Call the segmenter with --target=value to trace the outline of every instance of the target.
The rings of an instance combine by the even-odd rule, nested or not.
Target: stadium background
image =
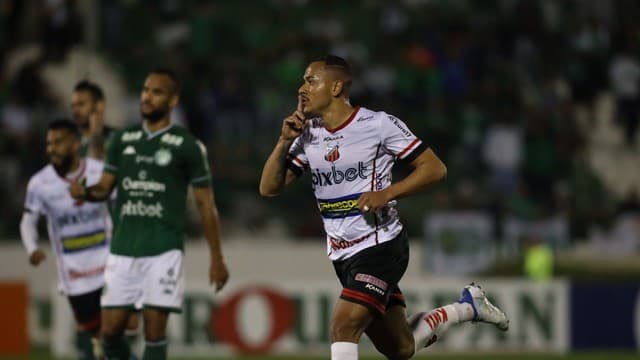
[[[69,115],[69,97],[74,83],[86,77],[104,86],[107,99],[107,124],[117,127],[139,121],[137,98],[147,70],[160,65],[176,69],[184,82],[182,101],[173,119],[192,130],[208,147],[232,277],[230,288],[213,298],[199,272],[202,241],[193,215],[187,254],[192,270],[186,269],[194,298],[202,296],[219,305],[248,289],[278,290],[295,300],[309,288],[335,295],[333,278],[325,258],[321,224],[308,183],[305,179],[275,200],[261,199],[256,191],[261,167],[279,132],[281,119],[292,111],[306,62],[330,52],[351,60],[356,76],[351,103],[386,111],[401,118],[440,155],[450,169],[447,181],[425,193],[400,202],[402,217],[412,234],[413,260],[406,280],[416,292],[416,304],[436,304],[438,300],[421,301],[440,290],[448,294],[469,279],[483,278],[494,283],[507,308],[532,299],[532,316],[551,321],[557,315],[564,317],[546,333],[559,332],[565,343],[557,344],[557,336],[544,337],[545,324],[531,331],[542,340],[488,341],[481,351],[508,352],[636,351],[639,347],[640,211],[640,139],[626,130],[623,119],[638,122],[638,91],[621,93],[626,84],[640,81],[638,52],[640,4],[634,1],[472,0],[339,1],[283,0],[278,1],[6,0],[0,2],[0,173],[0,253],[1,279],[25,283],[28,290],[29,338],[42,359],[59,329],[54,316],[64,309],[52,288],[53,261],[49,257],[47,270],[29,268],[17,234],[27,178],[44,165],[44,128],[52,118]],[[522,262],[532,244],[547,244],[555,252],[555,281],[528,286]],[[296,352],[327,348],[321,339],[310,345],[298,340],[293,345],[286,341],[269,350]],[[611,309],[592,333],[579,316],[598,311],[596,307]],[[466,333],[459,333],[460,344],[433,346],[434,353],[469,349]],[[247,314],[260,313],[266,305],[261,292],[246,307]],[[513,288],[526,289],[517,302],[508,295]],[[231,350],[215,341],[210,347],[223,355]],[[198,354],[208,351],[206,335],[199,349],[183,348]],[[558,299],[554,306],[544,307],[546,298]],[[513,336],[530,337],[526,331]]]

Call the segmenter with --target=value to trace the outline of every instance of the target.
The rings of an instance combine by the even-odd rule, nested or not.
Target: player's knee
[[[122,330],[120,326],[115,326],[112,324],[107,324],[103,323],[100,329],[100,334],[103,338],[107,339],[111,339],[115,338],[120,337],[123,335],[123,328]]]
[[[166,337],[166,331],[164,327],[151,326],[145,325],[144,334],[145,341],[150,342],[155,342],[164,340]]]

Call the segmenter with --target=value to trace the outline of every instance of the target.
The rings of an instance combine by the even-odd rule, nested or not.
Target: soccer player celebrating
[[[89,156],[98,159],[104,159],[105,149],[109,144],[111,140],[111,136],[115,133],[113,129],[104,124],[104,119],[106,107],[106,102],[104,94],[100,86],[87,80],[83,80],[77,83],[72,94],[71,105],[72,118],[80,128],[82,135],[82,145],[80,151],[81,156]]]
[[[105,290],[102,296],[102,334],[106,358],[127,360],[130,350],[122,337],[128,315],[136,303],[141,301],[143,306],[144,332],[146,341],[143,359],[167,359],[166,326],[170,312],[181,312],[184,288],[183,263],[183,238],[187,189],[192,186],[210,251],[209,279],[219,291],[228,280],[228,272],[223,259],[219,236],[219,220],[214,198],[205,147],[186,130],[171,123],[170,112],[179,102],[179,83],[174,73],[168,70],[160,69],[148,74],[141,95],[141,112],[144,122],[126,129],[117,134],[107,152],[104,171],[97,184],[86,188],[80,182],[73,182],[69,190],[75,199],[90,201],[104,201],[117,186],[116,213],[118,217],[105,272]]]
[[[298,109],[284,120],[280,136],[273,151],[265,163],[260,184],[260,194],[269,197],[278,195],[283,188],[306,171],[311,173],[313,187],[327,236],[327,251],[343,289],[334,310],[331,327],[331,359],[336,360],[354,360],[358,358],[358,344],[363,333],[367,334],[377,349],[389,359],[410,359],[416,351],[433,343],[453,324],[470,321],[491,323],[506,331],[509,323],[504,313],[488,301],[480,287],[473,284],[465,287],[459,300],[451,304],[406,318],[405,303],[398,284],[408,265],[409,253],[407,232],[399,220],[396,200],[418,192],[446,176],[446,167],[428,146],[413,134],[400,119],[388,114],[350,105],[351,72],[349,64],[342,58],[330,55],[308,64],[298,94]],[[412,167],[412,172],[402,180],[391,183],[391,170],[395,162],[403,162]]]
[[[22,241],[29,255],[29,262],[34,266],[38,266],[47,256],[37,245],[38,235],[37,224],[41,213],[47,217],[48,233],[57,261],[57,269],[60,289],[67,296],[77,322],[78,334],[78,348],[82,359],[92,359],[101,356],[102,351],[99,343],[100,317],[100,296],[104,283],[103,275],[106,263],[111,233],[111,219],[104,203],[90,203],[74,200],[66,191],[72,181],[82,181],[92,185],[98,181],[103,168],[102,162],[80,156],[81,136],[78,126],[69,120],[63,119],[49,123],[46,150],[50,163],[32,177],[28,185],[24,211],[20,225],[20,230]]]

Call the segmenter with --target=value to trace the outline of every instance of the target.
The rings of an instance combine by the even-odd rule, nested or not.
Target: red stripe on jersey
[[[412,143],[400,152],[397,156],[398,158],[402,158],[405,153],[406,153],[417,143],[421,141],[419,139],[415,139]]]
[[[381,313],[383,314],[385,313],[385,309],[384,305],[372,296],[365,293],[358,292],[350,289],[343,289],[342,294],[343,297],[350,298],[364,302],[372,306]]]
[[[371,186],[371,191],[375,191],[375,187],[376,171],[376,160],[378,159],[379,151],[381,146],[379,143],[376,150],[376,154],[373,163],[372,177]],[[375,233],[375,242],[377,246],[379,244],[378,235],[379,224],[378,221],[378,217],[374,215]]]
[[[405,301],[405,298],[403,294],[401,293],[392,293],[390,296],[399,300]]]
[[[300,167],[304,167],[305,164],[299,159],[297,157],[293,156],[292,157],[292,161],[297,163]]]
[[[360,108],[359,106],[356,106],[353,111],[352,113],[346,121],[339,126],[333,129],[324,128],[329,132],[332,133],[334,133],[344,128],[350,124],[355,117],[358,112]]]

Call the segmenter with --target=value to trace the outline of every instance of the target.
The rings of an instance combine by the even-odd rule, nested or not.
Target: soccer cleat
[[[472,306],[474,313],[473,322],[481,322],[493,324],[500,330],[507,331],[509,326],[509,321],[504,312],[490,302],[487,298],[485,293],[480,286],[473,283],[469,285],[465,286],[458,301],[460,303],[467,303]]]

